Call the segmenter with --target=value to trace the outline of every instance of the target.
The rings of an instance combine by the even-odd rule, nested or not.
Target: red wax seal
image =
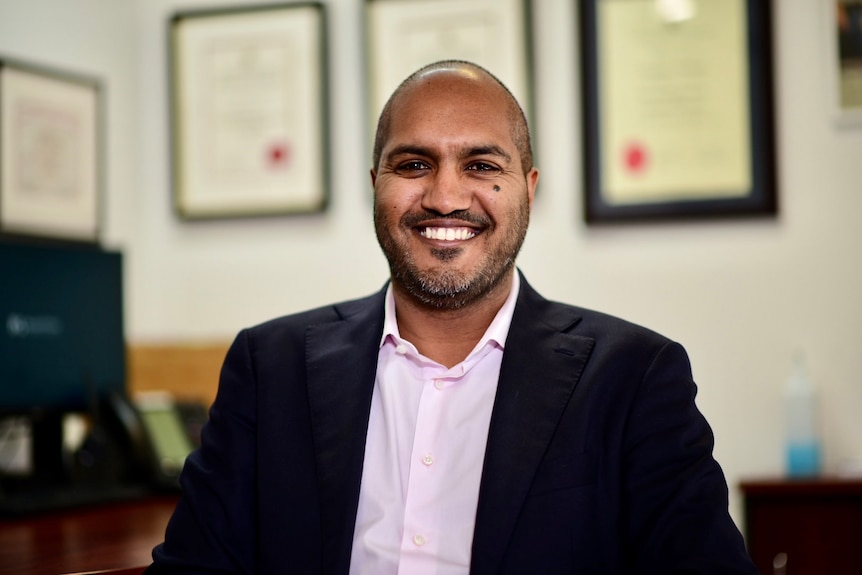
[[[637,175],[646,171],[649,161],[649,157],[646,149],[640,142],[631,142],[624,147],[623,154],[623,163],[625,168],[630,174]]]
[[[288,164],[290,159],[290,149],[289,145],[283,142],[278,142],[270,145],[267,151],[267,164],[270,168],[275,169],[285,168]]]

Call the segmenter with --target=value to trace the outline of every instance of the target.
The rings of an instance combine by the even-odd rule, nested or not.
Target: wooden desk
[[[177,500],[176,496],[161,496],[126,502],[108,504],[23,518],[0,518],[0,574],[32,574],[47,575],[144,566],[150,564],[152,548],[163,540],[164,531]]]
[[[777,555],[785,553],[786,569],[774,571],[791,575],[862,574],[862,565],[859,561],[859,546],[862,541],[862,480],[854,480],[824,477],[815,479],[797,480],[782,479],[745,481],[740,485],[744,498],[746,539],[751,557],[763,575],[773,574],[773,562]]]

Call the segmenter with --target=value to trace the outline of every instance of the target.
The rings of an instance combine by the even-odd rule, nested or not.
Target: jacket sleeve
[[[222,368],[217,396],[210,410],[209,420],[202,430],[202,446],[188,457],[180,478],[182,495],[166,529],[165,540],[153,550],[153,564],[145,571],[149,575],[173,573],[196,574],[229,573],[255,573],[255,546],[256,536],[254,480],[256,431],[255,416],[256,396],[255,373],[252,365],[248,331],[239,334],[229,350]]]
[[[664,574],[687,573],[707,575],[756,574],[757,570],[749,558],[741,535],[728,513],[728,494],[726,481],[722,471],[712,454],[714,439],[712,431],[695,404],[696,388],[691,376],[689,361],[682,347],[670,341],[659,349],[646,370],[631,404],[626,423],[621,461],[624,490],[624,508],[630,520],[626,524],[629,554],[626,572]]]

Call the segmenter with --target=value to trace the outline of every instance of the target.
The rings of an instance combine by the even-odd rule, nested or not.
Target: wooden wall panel
[[[197,400],[209,405],[215,399],[220,369],[230,343],[185,343],[150,345],[130,345],[127,352],[129,385],[131,395],[143,391],[168,391],[180,400]]]

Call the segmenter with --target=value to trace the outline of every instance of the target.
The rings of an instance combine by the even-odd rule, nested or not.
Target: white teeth
[[[473,238],[476,235],[475,231],[469,228],[432,228],[428,227],[421,230],[420,235],[429,239],[453,241],[454,240],[465,240]]]

